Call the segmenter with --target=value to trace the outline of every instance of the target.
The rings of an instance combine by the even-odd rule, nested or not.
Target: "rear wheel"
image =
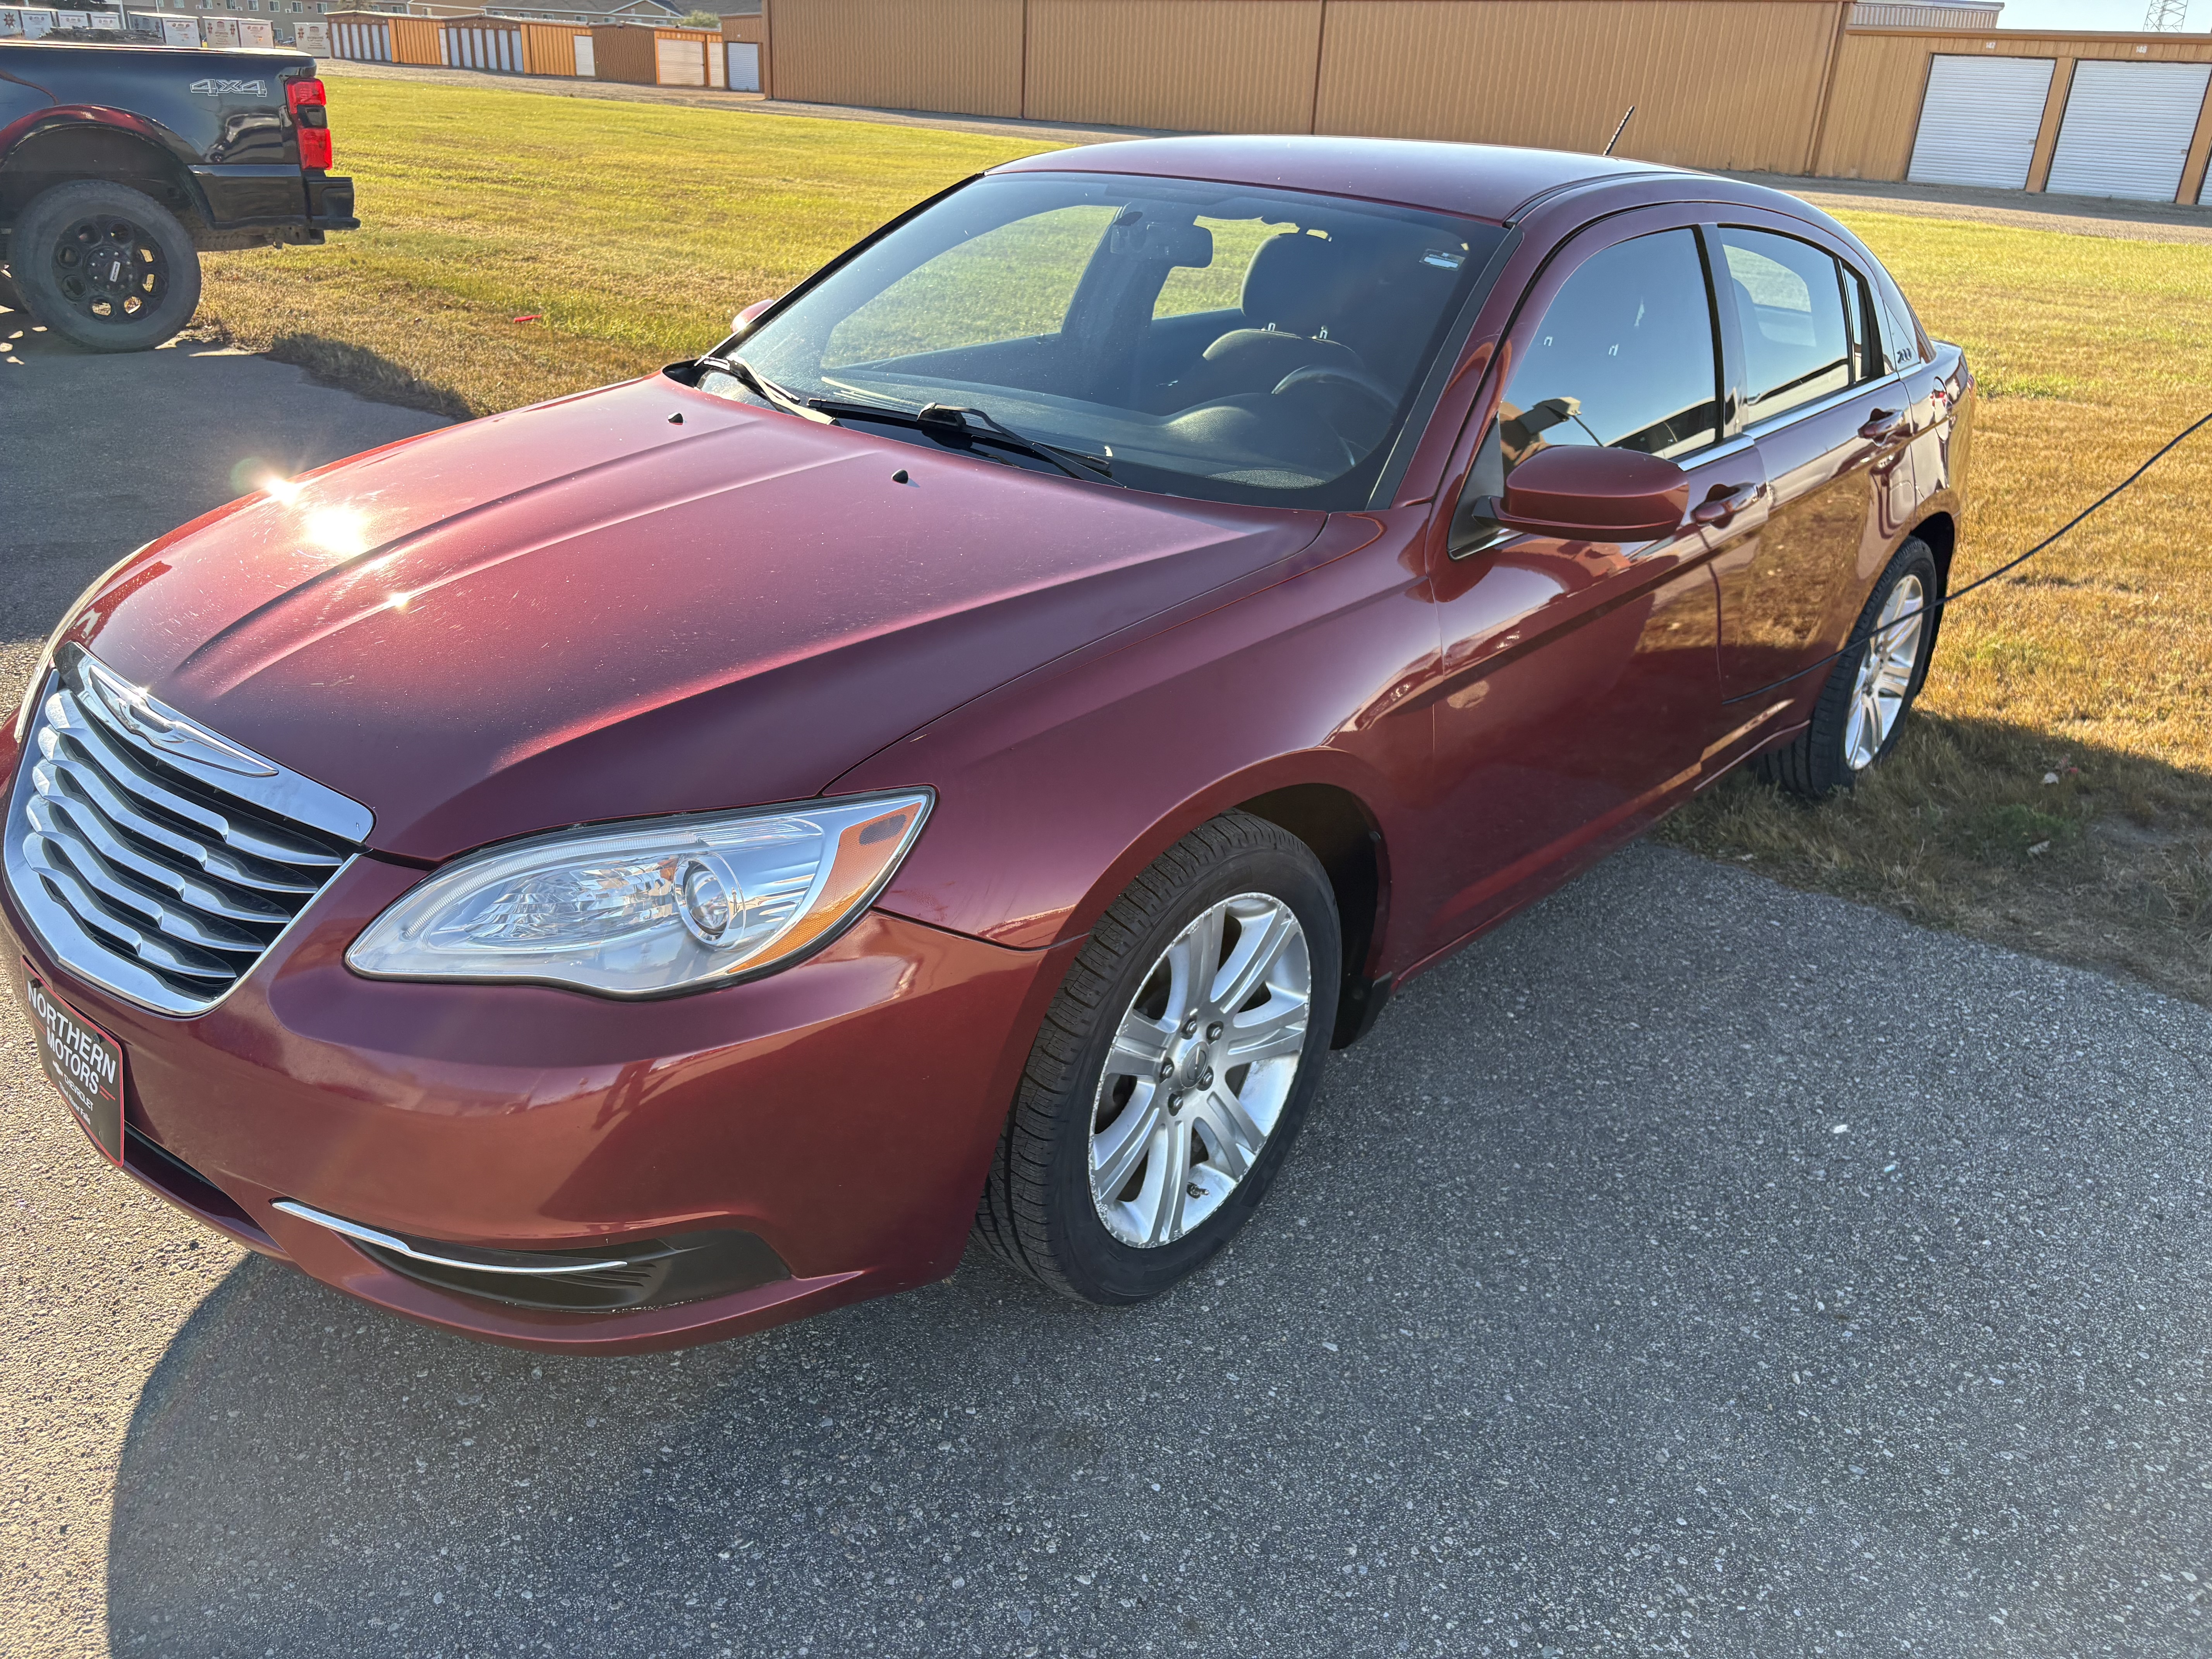
[[[51,331],[87,349],[107,351],[140,350],[157,346],[183,330],[196,311],[202,287],[198,253],[184,228],[167,210],[137,189],[106,181],[80,181],[55,186],[34,198],[16,223],[9,244],[9,269],[31,314]]]
[[[1247,1220],[1274,1179],[1317,1086],[1334,1018],[1340,945],[1333,893],[1311,850],[1277,825],[1234,811],[1194,830],[1148,868],[1107,912],[1073,966],[1040,1030],[978,1210],[978,1235],[1001,1257],[1063,1294],[1102,1304],[1136,1302],[1164,1292],[1216,1253]]]
[[[1935,632],[1935,615],[1927,608],[1941,600],[1940,580],[1932,550],[1917,538],[1905,541],[1874,589],[1853,631],[1850,645],[1833,664],[1808,726],[1790,744],[1759,758],[1759,775],[1805,799],[1820,799],[1850,784],[1891,752],[1925,678]]]

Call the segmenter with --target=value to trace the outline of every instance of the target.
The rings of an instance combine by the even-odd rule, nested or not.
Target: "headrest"
[[[1249,325],[1261,328],[1269,325],[1301,335],[1312,335],[1319,326],[1342,322],[1358,273],[1341,246],[1313,235],[1294,233],[1274,236],[1261,245],[1248,269],[1242,289],[1241,307]]]
[[[1214,250],[1212,232],[1202,226],[1147,220],[1128,224],[1116,223],[1111,228],[1111,251],[1117,255],[1163,260],[1171,268],[1205,268],[1212,262]]]

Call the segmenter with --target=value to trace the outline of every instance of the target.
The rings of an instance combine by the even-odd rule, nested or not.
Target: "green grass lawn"
[[[329,82],[340,167],[356,178],[365,228],[316,248],[210,257],[203,326],[378,395],[461,415],[507,408],[641,372],[714,343],[737,308],[779,291],[898,210],[971,173],[1048,144],[940,131],[337,76]],[[2212,434],[2178,453],[2100,522],[1949,617],[1919,718],[1890,763],[1855,794],[1807,809],[1740,776],[1669,822],[1662,836],[1799,884],[1881,903],[1916,917],[2058,957],[2135,973],[2176,993],[2212,1003],[2212,562],[2200,504],[2212,498]],[[1844,216],[1899,276],[1932,331],[1966,345],[1984,381],[1972,513],[1954,580],[1969,578],[2042,537],[2212,403],[2212,245],[2147,243],[1860,212]]]
[[[615,380],[703,350],[724,337],[735,310],[779,292],[898,211],[975,172],[1046,146],[984,136],[334,76],[327,82],[339,169],[355,177],[363,228],[316,247],[209,257],[202,319],[234,339],[403,401],[455,414],[487,413]]]

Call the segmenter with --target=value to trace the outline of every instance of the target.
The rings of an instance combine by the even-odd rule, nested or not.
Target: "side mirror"
[[[1689,484],[1678,468],[1670,462],[1641,452],[1608,447],[1557,446],[1541,449],[1511,470],[1492,514],[1497,521],[1516,531],[1571,540],[1620,543],[1649,541],[1674,532],[1682,526],[1688,508]]]
[[[743,334],[758,317],[775,302],[775,295],[748,306],[737,313],[732,320],[732,333]]]

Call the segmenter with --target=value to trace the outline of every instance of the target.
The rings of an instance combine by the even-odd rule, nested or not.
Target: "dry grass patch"
[[[1741,858],[1791,884],[1875,902],[1913,916],[2066,960],[2134,973],[2177,994],[2212,1003],[2212,554],[2202,507],[2212,496],[2212,431],[2180,447],[2124,496],[2020,572],[1976,593],[1946,617],[1920,714],[1889,763],[1854,794],[1808,808],[1739,777],[1668,822],[1662,837],[1717,856]],[[2147,243],[1871,214],[1844,216],[1899,276],[1931,331],[1965,344],[1983,382],[1972,480],[1974,494],[1953,580],[1959,586],[2045,537],[2212,404],[2212,246]]]

